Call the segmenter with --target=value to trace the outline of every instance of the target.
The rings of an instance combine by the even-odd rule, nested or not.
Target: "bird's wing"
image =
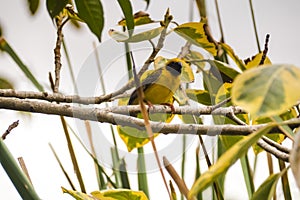
[[[141,86],[144,92],[149,88],[149,86],[156,82],[159,78],[161,74],[163,69],[161,68],[157,70],[156,70],[151,73],[142,81]],[[132,105],[136,100],[138,96],[137,93],[137,89],[135,89],[133,93],[131,95],[129,100],[128,105]]]

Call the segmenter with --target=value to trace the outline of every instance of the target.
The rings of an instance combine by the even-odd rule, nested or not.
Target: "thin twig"
[[[217,104],[213,105],[212,108],[214,110],[215,110],[223,106],[227,103],[231,101],[231,97],[229,97],[225,99]]]
[[[262,57],[260,62],[259,65],[263,65],[267,56],[268,50],[268,45],[270,36],[268,33],[266,36],[264,48]]]
[[[2,136],[2,140],[5,140],[8,135],[10,134],[11,130],[17,127],[19,123],[19,120],[18,120],[14,122],[13,122],[4,133]]]
[[[269,145],[263,140],[261,139],[257,141],[257,144],[266,151],[270,153],[279,159],[280,159],[286,162],[289,162],[289,154],[283,152],[278,150],[278,149]]]
[[[49,145],[49,146],[52,152],[55,157],[55,158],[57,161],[62,171],[66,178],[72,189],[72,190],[76,190],[76,189],[73,183],[72,182],[72,181],[68,174],[64,168],[60,160],[53,147],[50,142]]]
[[[62,64],[61,63],[61,45],[63,40],[62,27],[62,22],[63,18],[59,17],[57,19],[56,17],[57,33],[56,45],[54,49],[54,53],[55,59],[54,58],[55,68],[55,76],[54,89],[54,93],[56,93],[58,92],[60,77],[60,72]]]
[[[291,150],[281,145],[265,136],[262,137],[262,138],[265,142],[274,147],[278,149],[279,151],[289,154]]]
[[[231,112],[229,112],[226,116],[235,122],[239,125],[248,125],[246,123],[237,117],[233,111]]]

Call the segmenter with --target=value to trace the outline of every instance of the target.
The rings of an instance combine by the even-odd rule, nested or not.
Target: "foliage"
[[[202,198],[202,191],[211,186],[216,199],[222,199],[227,186],[222,180],[225,176],[228,169],[237,161],[241,161],[249,198],[253,199],[272,198],[275,194],[278,181],[282,177],[283,189],[285,196],[289,196],[289,183],[286,174],[290,168],[282,165],[283,161],[291,163],[291,168],[299,188],[299,130],[296,134],[299,124],[299,108],[300,90],[300,69],[294,65],[284,64],[272,64],[267,55],[268,47],[268,36],[264,51],[260,51],[250,59],[243,61],[225,41],[217,41],[210,32],[205,7],[199,7],[201,21],[178,24],[168,9],[160,21],[152,19],[148,13],[141,11],[134,14],[131,0],[117,0],[124,17],[118,23],[121,30],[110,29],[109,34],[118,45],[123,45],[129,50],[132,43],[150,42],[153,48],[149,58],[145,58],[144,65],[139,73],[135,74],[141,81],[150,76],[152,71],[148,69],[153,62],[153,69],[159,69],[166,66],[170,58],[163,57],[159,53],[164,47],[164,43],[171,33],[177,34],[181,40],[187,43],[180,49],[174,49],[178,54],[178,61],[182,65],[181,81],[182,85],[167,103],[170,107],[171,112],[151,113],[152,102],[148,102],[149,113],[142,109],[140,114],[131,114],[125,118],[132,122],[127,125],[119,125],[114,120],[115,128],[111,127],[113,138],[116,130],[126,146],[129,153],[136,148],[140,154],[138,160],[139,182],[139,189],[144,191],[136,191],[130,188],[128,174],[126,170],[126,160],[119,156],[116,141],[112,153],[114,182],[97,160],[93,147],[93,142],[90,138],[91,152],[87,151],[94,161],[100,191],[95,191],[89,194],[85,190],[84,185],[70,138],[68,126],[62,115],[61,120],[67,139],[68,146],[81,190],[62,188],[63,193],[67,193],[75,199],[102,199],[106,200],[123,199],[134,199],[147,200],[148,190],[147,178],[141,168],[146,168],[143,156],[143,146],[151,142],[153,151],[157,153],[154,138],[160,136],[159,130],[152,134],[153,124],[157,125],[156,130],[168,125],[176,118],[180,123],[171,127],[168,133],[172,133],[174,127],[178,126],[180,131],[180,124],[187,125],[191,133],[199,133],[199,145],[205,154],[208,170],[201,172],[199,161],[199,148],[196,154],[196,178],[189,191],[182,177],[170,169],[170,166],[165,166],[182,194],[188,199]],[[48,13],[56,26],[58,35],[55,52],[55,80],[50,76],[51,89],[55,92],[55,86],[59,80],[60,48],[63,43],[61,33],[63,26],[71,20],[85,23],[100,43],[105,22],[103,6],[101,0],[47,0],[46,5]],[[271,175],[254,191],[253,174],[247,155],[252,146],[255,154],[266,151],[280,160],[280,172]],[[0,138],[0,161],[22,198],[38,199],[37,195],[22,172],[14,162],[8,150]],[[212,116],[213,128],[206,133],[218,134],[214,129],[221,127],[221,132],[237,126],[229,135],[218,137],[218,145],[214,147],[212,155],[215,156],[214,151],[218,152],[217,158],[211,161],[200,133],[196,132],[207,125],[201,114],[194,110],[184,112],[184,107],[191,108],[194,104],[207,108],[206,114]],[[39,91],[44,92],[43,88],[37,79],[0,33],[0,50],[8,54],[17,64],[29,80]],[[122,99],[118,96],[134,86],[132,78],[127,84],[124,91],[109,94],[107,98],[101,103],[110,101],[114,98],[118,98],[119,106],[127,107],[128,97]],[[13,84],[4,77],[0,77],[0,86],[2,94],[9,90],[1,89],[13,89]],[[28,0],[28,6],[31,13],[35,14],[39,7],[39,0]],[[285,140],[291,140],[295,142],[291,151],[280,144]],[[166,184],[166,189],[172,199],[178,198],[171,182],[171,191]],[[145,27],[146,31],[138,32],[136,25]],[[127,62],[135,67],[133,58],[127,57]],[[205,1],[197,0],[196,6],[205,5]],[[176,111],[177,106],[183,109],[182,114]],[[88,122],[84,125],[91,136]],[[192,84],[195,80],[200,81],[200,85]],[[67,174],[61,166],[67,179],[71,183]],[[150,0],[146,1],[146,9],[150,4]],[[34,111],[34,107],[29,107],[29,112]],[[144,100],[139,97],[141,106]],[[113,112],[105,111],[104,115]],[[181,164],[183,170],[186,163]]]

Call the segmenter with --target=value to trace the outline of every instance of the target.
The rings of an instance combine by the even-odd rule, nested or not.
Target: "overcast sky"
[[[22,156],[26,163],[35,188],[42,199],[73,199],[61,193],[60,186],[69,187],[48,146],[49,141],[58,152],[67,170],[71,175],[72,179],[76,182],[75,176],[68,156],[68,152],[59,117],[33,114],[30,118],[26,115],[17,112],[1,110],[0,115],[2,133],[13,121],[20,119],[20,124],[5,141],[8,147],[16,158]],[[45,1],[42,0],[36,16],[31,16],[26,6],[27,1],[9,0],[11,1],[0,0],[0,23],[4,37],[41,82],[48,89],[48,72],[53,72],[54,67],[53,50],[56,38],[56,31],[46,11]],[[257,27],[261,46],[263,49],[264,37],[268,32],[271,36],[269,46],[269,57],[273,63],[287,63],[300,66],[300,55],[299,51],[300,41],[300,27],[299,23],[300,17],[300,2],[296,0],[259,0],[253,1]],[[257,53],[257,47],[252,24],[248,0],[223,0],[219,2],[223,28],[226,42],[232,47],[240,58],[244,59]],[[70,55],[76,76],[80,76],[81,71],[89,63],[93,49],[93,42],[98,43],[100,51],[116,43],[109,38],[107,33],[110,28],[117,28],[116,24],[122,17],[121,10],[116,1],[103,1],[105,16],[105,27],[103,33],[103,43],[99,44],[95,38],[84,25],[79,31],[68,25],[64,30],[65,39]],[[167,0],[162,1],[152,0],[148,11],[153,19],[159,20],[163,18],[165,11],[169,7],[175,21],[180,24],[188,21],[190,9],[188,1],[184,0],[177,1]],[[0,77],[5,77],[13,82],[17,90],[31,90],[35,89],[7,54],[0,53]],[[93,170],[93,164],[91,160],[78,144],[74,141],[86,187],[89,192],[97,189],[96,180]],[[227,199],[244,199],[248,197],[243,183],[241,170],[237,170],[237,165],[229,172],[234,185],[242,185],[239,191],[234,190],[236,194],[232,195],[231,186],[226,192]],[[0,166],[0,197],[7,199],[21,199],[2,168]],[[216,39],[220,38],[217,17],[213,1],[208,1],[208,15],[212,33]],[[61,91],[71,94],[74,91],[66,65],[66,61],[63,55],[63,63]],[[117,73],[119,69],[105,67],[107,73],[111,82],[109,89],[114,89],[124,82],[123,77],[116,77],[111,73]],[[166,193],[160,193],[154,191],[162,191],[162,184],[150,184],[150,192],[152,199],[161,199],[166,198]],[[132,1],[135,12],[145,9],[145,3],[141,0]],[[255,179],[256,183],[261,183],[267,176],[267,166],[262,165],[264,169],[258,169],[262,176]],[[161,182],[159,173],[152,173],[151,179]],[[188,172],[187,177],[189,188],[194,175]],[[197,9],[194,5],[194,22],[199,20]],[[134,189],[137,189],[135,177],[131,179]],[[74,120],[69,118],[68,122],[76,127]],[[180,163],[174,158],[174,165],[180,167]],[[300,194],[296,189],[292,188],[293,195]],[[258,161],[265,162],[263,154]],[[139,57],[137,59],[141,64],[143,59]],[[116,55],[114,59],[118,60],[120,55]],[[124,145],[120,144],[120,148],[125,149]],[[191,146],[196,147],[192,140]],[[194,158],[187,158],[192,162]],[[195,150],[190,150],[192,155]],[[157,144],[163,146],[163,142]]]

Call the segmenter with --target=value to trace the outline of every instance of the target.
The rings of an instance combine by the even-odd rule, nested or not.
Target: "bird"
[[[180,77],[182,69],[182,64],[181,60],[177,58],[174,58],[167,61],[166,65],[153,71],[141,82],[141,86],[144,93],[144,97],[143,101],[149,105],[156,104],[163,104],[172,106],[173,100],[173,95],[180,85]],[[139,104],[138,95],[137,89],[135,89],[129,98],[128,105],[135,105]]]

